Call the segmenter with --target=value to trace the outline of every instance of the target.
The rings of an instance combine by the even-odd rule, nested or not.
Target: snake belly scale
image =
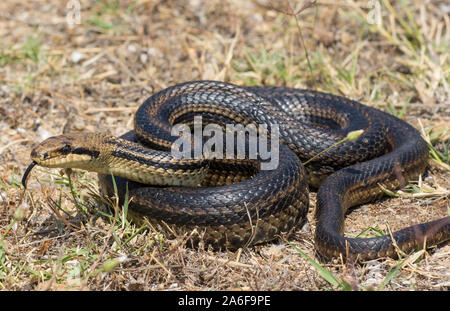
[[[142,104],[136,113],[134,130],[119,138],[99,133],[74,134],[51,137],[34,148],[31,153],[32,163],[23,177],[24,184],[33,165],[78,168],[98,172],[101,190],[110,197],[114,192],[111,173],[114,177],[122,201],[127,190],[131,199],[128,209],[134,219],[145,217],[155,223],[167,225],[177,232],[197,230],[201,236],[191,238],[194,243],[202,241],[216,248],[236,248],[272,240],[281,233],[291,231],[304,220],[309,207],[308,185],[319,188],[315,213],[316,219],[315,244],[318,252],[325,257],[354,255],[363,260],[385,256],[397,256],[396,246],[405,252],[450,240],[450,217],[412,226],[387,235],[370,238],[350,238],[343,235],[345,212],[352,206],[372,201],[384,195],[383,189],[396,189],[417,178],[426,169],[428,154],[427,144],[412,126],[386,113],[343,97],[314,91],[280,87],[244,87],[217,81],[193,81],[176,85],[155,93]],[[229,124],[265,124],[270,128],[276,123],[279,127],[279,165],[273,170],[261,170],[261,159],[203,159],[178,159],[169,152],[177,137],[172,136],[172,127],[181,122],[191,124],[196,115],[201,115],[206,123]],[[320,153],[345,138],[349,132],[362,129],[364,133],[354,141],[347,141]],[[301,162],[315,157],[305,168]]]

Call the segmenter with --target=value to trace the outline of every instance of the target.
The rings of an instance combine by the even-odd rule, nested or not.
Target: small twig
[[[154,250],[150,255],[152,260],[156,262],[164,271],[176,280],[178,279],[173,275],[173,273],[168,270],[160,261],[158,261],[154,255],[154,254],[156,250],[155,248]]]
[[[287,15],[290,16],[294,17],[299,34],[300,40],[304,50],[306,59],[311,75],[313,84],[315,89],[317,89],[316,80],[315,78],[310,60],[308,51],[306,47],[301,26],[300,27],[300,22],[298,16],[300,13],[316,4],[316,0],[312,1],[309,1],[305,3],[296,11],[295,12],[289,1],[287,0],[288,6],[290,11],[288,12],[282,10],[274,7],[270,1],[270,4],[271,8],[276,11]]]
[[[225,80],[225,78],[226,74],[230,67],[231,61],[233,57],[233,53],[238,40],[240,35],[240,25],[238,22],[236,29],[236,33],[230,45],[227,53],[225,58],[224,65],[223,69],[218,73],[217,78],[219,80]]]
[[[123,71],[132,79],[135,81],[141,81],[141,79],[135,73],[131,72],[131,71],[127,65],[125,65],[123,61],[122,61],[112,54],[108,52],[106,52],[106,56],[112,61],[120,66]]]
[[[71,192],[75,205],[78,209],[79,210],[81,210],[84,218],[86,217],[87,211],[85,207],[80,203],[77,197],[77,194],[75,190],[74,184],[71,177],[72,171],[72,169],[68,168],[63,171],[66,173],[69,183],[70,192]]]
[[[51,204],[48,204],[48,205],[53,212],[53,213],[57,215],[58,219],[62,221],[67,227],[72,228],[78,230],[76,231],[81,230],[81,227],[77,227],[77,226],[71,223],[64,218],[59,211],[55,206],[57,206],[57,203],[51,198],[49,198],[49,202],[51,202]],[[62,211],[67,214],[64,210]],[[53,204],[54,206],[51,205]]]
[[[288,4],[290,11],[291,12],[287,12],[273,6],[272,1],[270,1],[270,8],[280,13],[282,13],[291,16],[296,16],[298,15],[305,10],[315,5],[317,1],[315,0],[313,1],[309,1],[304,4],[296,11],[294,11],[289,1],[286,1]]]
[[[130,111],[135,112],[133,111],[137,110],[137,107],[113,107],[109,108],[92,108],[85,111],[86,114],[92,113],[105,112],[119,112]]]
[[[5,151],[10,147],[12,146],[20,143],[29,141],[29,139],[21,139],[13,141],[6,145],[0,148],[0,154],[1,154]]]
[[[227,265],[234,267],[252,268],[254,266],[252,265],[246,264],[235,261],[224,259],[223,259],[208,255],[205,255],[206,259],[213,261],[218,262],[222,264]]]
[[[70,102],[74,104],[78,104],[78,102],[58,92],[52,90],[48,88],[34,85],[29,83],[12,80],[3,78],[0,78],[0,81],[13,84],[22,85],[31,88],[37,89],[55,96]]]

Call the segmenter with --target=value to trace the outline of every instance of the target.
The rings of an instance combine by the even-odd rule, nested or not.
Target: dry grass
[[[96,189],[96,176],[81,172],[75,174],[74,197],[66,180],[54,171],[34,170],[25,199],[21,201],[23,191],[18,181],[29,162],[29,152],[34,144],[49,136],[74,131],[107,131],[118,136],[130,128],[134,110],[149,94],[178,82],[199,79],[218,79],[240,84],[265,84],[314,88],[342,95],[397,114],[424,132],[441,155],[430,161],[428,177],[408,194],[368,204],[349,213],[346,222],[348,235],[356,235],[370,227],[395,230],[411,224],[443,217],[449,213],[448,126],[450,119],[449,62],[450,22],[446,1],[381,1],[382,26],[367,24],[368,1],[320,1],[319,5],[308,8],[295,17],[284,14],[289,7],[281,5],[271,9],[270,1],[212,1],[190,0],[81,1],[81,24],[70,29],[66,23],[66,1],[19,1],[5,0],[0,2],[0,186],[0,288],[11,290],[42,290],[46,289],[131,290],[310,290],[341,289],[326,282],[309,262],[284,240],[233,253],[185,248],[183,236],[171,241],[156,231],[138,227],[122,217],[92,203],[91,189]],[[450,286],[450,249],[448,243],[433,249],[415,261],[405,261],[401,268],[390,274],[402,261],[383,259],[347,266],[338,260],[320,264],[354,289],[380,288],[387,290],[448,290]],[[315,259],[313,240],[314,222],[311,209],[308,224],[289,237],[288,242]]]

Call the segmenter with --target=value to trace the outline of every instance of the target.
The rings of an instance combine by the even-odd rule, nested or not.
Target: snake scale
[[[397,255],[399,249],[405,252],[450,240],[450,217],[412,226],[387,235],[368,238],[350,238],[343,235],[345,214],[350,207],[372,201],[384,195],[383,189],[397,189],[418,178],[426,168],[429,148],[416,129],[394,116],[343,97],[315,91],[273,86],[239,86],[219,81],[193,81],[175,85],[154,94],[143,103],[136,112],[134,130],[119,138],[103,133],[88,133],[64,135],[49,138],[34,148],[31,153],[32,163],[24,174],[23,184],[34,165],[77,168],[98,172],[101,190],[108,196],[114,195],[113,175],[122,203],[127,191],[130,198],[129,213],[135,219],[146,217],[153,223],[170,228],[169,232],[184,233],[197,229],[199,236],[190,236],[193,243],[203,242],[216,248],[233,249],[272,240],[282,233],[291,231],[304,222],[309,206],[308,185],[317,189],[315,246],[319,254],[327,258],[337,256],[356,256],[361,260]],[[173,125],[186,122],[190,127],[198,114],[202,116],[203,126],[214,123],[219,124],[267,125],[270,132],[275,123],[279,130],[278,166],[274,169],[261,170],[264,159],[246,156],[240,159],[199,157],[188,159],[174,157],[169,150],[179,137],[172,135]],[[356,139],[337,144],[354,130],[363,130],[363,134]],[[304,167],[301,162],[313,159]],[[247,156],[249,143],[247,138],[246,145]]]

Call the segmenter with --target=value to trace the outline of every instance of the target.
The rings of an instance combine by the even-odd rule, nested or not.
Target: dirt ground
[[[73,1],[39,0],[25,1],[3,0],[0,4],[0,208],[0,290],[338,290],[346,288],[329,282],[295,248],[308,255],[353,290],[448,290],[450,286],[450,247],[449,242],[398,260],[386,258],[349,265],[337,259],[328,263],[318,260],[313,243],[315,194],[311,194],[311,206],[307,224],[285,239],[235,252],[217,252],[186,247],[183,237],[170,239],[153,230],[133,224],[94,202],[97,180],[95,174],[74,171],[72,192],[68,179],[57,170],[34,169],[25,194],[20,183],[21,177],[30,161],[31,147],[49,136],[72,132],[99,131],[120,135],[132,128],[133,113],[138,106],[154,92],[183,81],[206,79],[226,81],[241,85],[275,85],[314,89],[345,96],[395,114],[416,127],[431,143],[435,157],[430,156],[430,165],[422,181],[392,197],[353,209],[346,217],[346,235],[355,236],[369,228],[385,232],[449,215],[449,140],[450,102],[449,77],[450,7],[446,1],[342,1],[324,0],[309,6],[307,1],[281,1],[195,0]],[[76,11],[78,2],[80,10],[78,23]]]

